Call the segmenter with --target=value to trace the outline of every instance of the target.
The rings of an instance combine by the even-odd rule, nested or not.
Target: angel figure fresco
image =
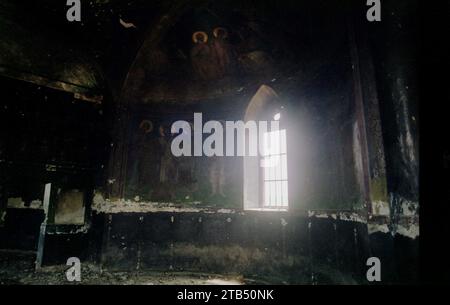
[[[233,56],[231,45],[228,41],[228,31],[222,27],[218,27],[213,30],[214,39],[212,43],[213,48],[217,65],[218,74],[222,77],[229,73],[232,66],[232,54]]]
[[[214,61],[215,55],[213,50],[208,43],[208,36],[205,32],[201,31],[197,31],[192,35],[192,39],[194,43],[190,53],[192,66],[195,76],[202,80],[207,80],[215,78],[215,72]]]

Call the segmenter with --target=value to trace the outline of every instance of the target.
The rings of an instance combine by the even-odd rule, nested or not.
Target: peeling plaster
[[[390,219],[386,217],[387,218],[378,219],[379,222],[373,221],[368,223],[368,233],[371,234],[379,232],[386,233],[390,233],[393,237],[397,234],[413,239],[414,239],[420,235],[420,229],[418,217],[402,216],[400,223],[396,225],[392,223]]]
[[[29,206],[26,206],[24,201],[23,201],[21,197],[9,197],[7,203],[7,207],[9,208],[28,209],[43,209],[42,201],[38,199],[33,200],[31,201]]]
[[[371,234],[379,232],[385,233],[389,233],[390,231],[388,224],[384,224],[368,223],[368,233]]]
[[[88,224],[86,224],[82,226],[77,226],[69,231],[60,229],[57,228],[55,231],[49,230],[47,230],[46,234],[51,235],[59,235],[76,234],[83,233],[83,234],[87,233],[90,227],[90,225]]]
[[[415,224],[410,224],[408,225],[399,225],[398,224],[396,233],[410,238],[413,239],[414,239],[420,235],[419,229],[419,225]]]
[[[138,202],[131,200],[120,199],[114,200],[105,199],[100,193],[96,193],[93,200],[92,210],[101,213],[109,214],[126,213],[139,213],[162,212],[191,212],[216,213],[233,214],[237,213],[245,216],[245,212],[229,209],[197,208],[187,208],[173,203],[155,202]],[[382,208],[379,216],[385,216],[386,223],[380,223],[368,222],[366,217],[354,212],[329,212],[308,210],[307,214],[308,218],[316,218],[337,220],[364,223],[368,225],[369,235],[378,232],[395,234],[399,234],[413,239],[419,236],[419,225],[410,216],[418,217],[410,210],[414,207],[417,207],[417,203],[404,201],[403,206],[404,211],[411,211],[403,215],[406,217],[405,224],[398,225],[396,230],[391,231],[389,223],[389,214],[386,209],[385,203],[380,204]],[[284,218],[280,218],[282,227],[288,224]],[[228,218],[227,221],[230,222],[232,218]],[[202,222],[201,217],[198,222]]]
[[[363,223],[367,223],[367,222],[366,218],[356,213],[352,212],[335,212],[331,213],[315,211],[308,210],[308,216],[309,218],[313,217],[320,218],[328,218],[336,220],[351,221]]]
[[[95,193],[93,201],[92,210],[101,213],[113,214],[116,213],[137,213],[160,212],[195,212],[218,213],[232,214],[237,212],[231,209],[218,209],[200,208],[184,207],[178,204],[163,202],[149,202],[121,199],[113,200],[105,199],[100,193]],[[199,202],[193,202],[193,204],[199,204]]]
[[[378,215],[389,216],[390,214],[390,210],[389,203],[384,201],[372,201],[372,212],[374,215]]]
[[[407,216],[417,216],[418,214],[418,210],[419,206],[417,202],[409,201],[404,199],[401,203],[401,209],[402,215]]]

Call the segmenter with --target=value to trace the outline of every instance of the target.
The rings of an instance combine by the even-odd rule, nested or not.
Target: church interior
[[[71,22],[65,16],[69,7],[62,1],[0,1],[0,284],[72,284],[66,278],[68,258],[75,258],[81,263],[81,284],[373,284],[367,279],[368,262],[374,257],[381,262],[382,282],[394,284],[417,283],[419,280],[419,115],[418,114],[417,24],[418,1],[382,1],[382,22],[368,22],[366,0],[81,0],[81,20]],[[209,120],[225,126],[226,122],[278,121],[279,130],[264,133],[268,141],[277,141],[279,148],[274,155],[176,155],[173,153],[174,123],[183,120],[192,132],[186,138],[195,150],[198,123],[193,118],[201,113],[200,150],[209,134],[201,131]],[[262,166],[275,155],[276,166]]]

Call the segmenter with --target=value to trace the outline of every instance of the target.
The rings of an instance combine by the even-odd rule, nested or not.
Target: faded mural
[[[242,158],[216,157],[175,157],[171,151],[171,142],[174,137],[170,132],[171,121],[154,121],[150,119],[136,118],[131,125],[127,167],[126,192],[126,197],[131,200],[167,203],[179,203],[185,206],[214,206],[238,208],[242,203]]]
[[[291,122],[301,120],[302,129],[291,131],[293,143],[299,143],[297,135],[311,140],[298,150],[308,155],[292,173],[299,172],[296,183],[301,185],[290,189],[301,193],[289,203],[303,209],[315,207],[326,209],[340,207],[351,208],[359,204],[359,192],[355,189],[351,156],[344,160],[338,156],[347,155],[344,146],[352,138],[348,117],[353,118],[351,111],[350,63],[346,54],[345,26],[339,19],[327,27],[321,25],[310,29],[296,26],[300,20],[291,20],[282,28],[250,14],[200,8],[167,14],[144,40],[129,71],[123,90],[121,103],[127,107],[120,133],[119,145],[112,162],[114,167],[111,197],[122,198],[138,202],[174,203],[184,206],[203,206],[243,208],[243,158],[217,157],[174,157],[169,147],[173,137],[169,129],[174,120],[191,120],[194,112],[211,113],[210,119],[219,120],[227,119],[227,111],[232,113],[232,120],[242,119],[250,100],[262,85],[269,85],[282,96],[287,112],[299,114]],[[322,39],[313,43],[310,39],[315,30],[321,34]],[[294,148],[292,158],[300,158]],[[329,77],[331,70],[336,77]],[[334,126],[342,126],[334,132]],[[336,61],[336,55],[342,60]]]

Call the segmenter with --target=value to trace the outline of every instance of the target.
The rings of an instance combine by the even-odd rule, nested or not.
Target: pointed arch
[[[257,156],[245,156],[243,162],[243,199],[244,209],[253,209],[286,210],[288,205],[287,194],[287,167],[286,148],[280,150],[285,154],[279,158],[278,154],[275,156],[280,163],[275,166],[278,171],[276,179],[283,177],[284,181],[270,181],[276,177],[265,167],[262,167],[262,159],[268,158],[259,152]],[[278,94],[269,86],[263,84],[257,91],[250,101],[246,109],[244,120],[246,123],[249,121],[271,120],[279,107],[280,103]],[[260,141],[274,136],[280,144],[282,141],[280,136],[284,137],[284,141],[283,145],[286,146],[286,131],[282,129],[268,132],[259,137]],[[263,132],[259,129],[258,133]]]

